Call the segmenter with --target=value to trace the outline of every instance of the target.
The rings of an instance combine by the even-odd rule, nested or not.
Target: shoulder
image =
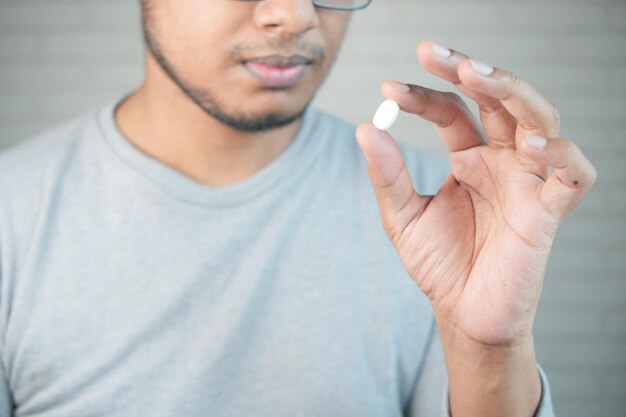
[[[51,127],[43,132],[31,137],[0,151],[0,195],[6,196],[8,191],[16,189],[23,189],[22,187],[44,178],[50,171],[63,166],[76,150],[79,143],[84,136],[85,131],[94,114],[90,112],[80,115]]]
[[[36,135],[25,139],[0,151],[0,172],[3,173],[11,168],[15,168],[21,166],[26,162],[35,162],[39,159],[48,157],[53,154],[59,154],[72,145],[81,135],[90,112],[59,123]]]
[[[397,138],[396,142],[402,153],[407,167],[416,189],[420,194],[431,195],[436,193],[451,170],[449,162],[445,157],[436,153],[421,149],[415,145],[402,141],[402,138]],[[316,123],[320,131],[324,131],[330,139],[328,146],[333,154],[343,155],[344,162],[348,162],[347,155],[351,155],[353,159],[362,162],[361,166],[366,169],[364,158],[355,137],[356,124],[319,109],[315,109],[316,116]]]
[[[92,112],[88,112],[56,125],[43,132],[9,147],[0,152],[0,229],[2,224],[17,227],[17,223],[34,222],[43,205],[52,204],[69,177],[74,175],[77,164],[89,165],[81,157],[89,147],[84,146],[86,138],[92,136],[87,131],[95,126]]]

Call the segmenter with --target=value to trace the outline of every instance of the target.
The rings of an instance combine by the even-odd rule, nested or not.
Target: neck
[[[175,87],[165,92],[152,87],[148,79],[142,86],[117,107],[115,117],[118,128],[129,141],[147,155],[165,164],[198,182],[215,187],[226,186],[239,182],[253,175],[279,156],[289,145],[299,129],[302,122],[302,118],[287,126],[269,131],[256,133],[250,133],[237,131],[225,125],[206,113]]]

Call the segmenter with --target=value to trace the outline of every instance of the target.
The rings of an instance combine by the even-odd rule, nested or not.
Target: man
[[[549,252],[559,223],[596,181],[595,170],[572,142],[559,138],[558,111],[540,93],[508,71],[493,68],[429,41],[419,42],[417,56],[425,69],[447,80],[480,105],[480,125],[458,95],[390,81],[383,84],[382,93],[408,111],[433,122],[449,153],[451,168],[427,153],[402,145],[367,122],[355,127],[308,105],[333,63],[353,11],[367,5],[368,1],[336,0],[191,1],[143,0],[142,9],[146,47],[146,78],[141,88],[98,111],[84,115],[0,154],[0,318],[2,366],[0,409],[1,416],[403,416],[553,416],[547,380],[536,363],[532,327]]]

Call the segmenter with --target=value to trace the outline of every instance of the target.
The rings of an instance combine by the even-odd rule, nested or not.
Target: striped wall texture
[[[456,91],[454,87],[421,69],[414,52],[419,40],[431,39],[495,66],[511,70],[528,81],[561,109],[562,136],[574,140],[595,165],[600,178],[586,199],[563,223],[553,248],[535,329],[538,357],[551,381],[556,410],[559,416],[586,417],[593,416],[626,417],[626,17],[626,0],[375,0],[369,9],[356,13],[334,69],[315,98],[315,104],[356,123],[370,118],[382,98],[378,86],[386,79],[395,79],[447,91]],[[138,86],[143,77],[143,48],[141,39],[138,0],[0,0],[0,149],[11,145],[85,110],[94,108]],[[402,114],[390,132],[398,139],[444,155],[444,150],[431,125],[415,116]],[[477,107],[467,99],[470,108],[477,114]]]

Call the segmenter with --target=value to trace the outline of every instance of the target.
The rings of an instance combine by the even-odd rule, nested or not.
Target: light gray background
[[[431,39],[493,65],[508,69],[526,79],[561,109],[563,137],[575,140],[596,167],[600,178],[587,198],[562,224],[552,253],[535,329],[538,357],[550,377],[557,413],[561,416],[626,416],[626,163],[626,0],[374,0],[371,8],[356,14],[334,69],[314,103],[355,123],[369,119],[382,99],[378,86],[386,79],[395,79],[453,92],[455,88],[424,71],[415,58],[415,48],[420,39]],[[0,149],[137,87],[142,79],[143,57],[137,0],[0,0]],[[443,154],[444,150],[432,127],[418,117],[402,114],[391,132],[397,139]]]

